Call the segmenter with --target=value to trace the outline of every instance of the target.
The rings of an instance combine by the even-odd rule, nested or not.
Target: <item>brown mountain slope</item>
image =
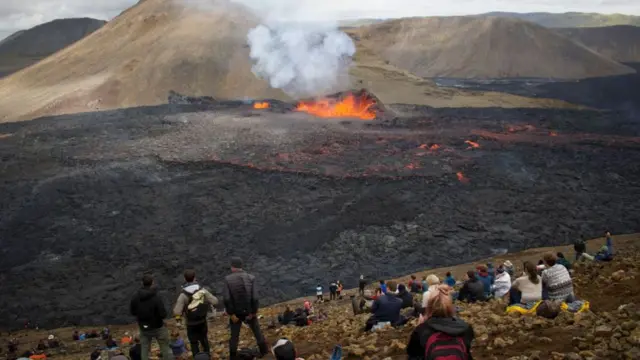
[[[433,17],[431,18],[413,18],[393,20],[363,27],[357,30],[357,34],[363,46],[369,48],[391,63],[418,76],[427,77],[489,78],[526,77],[574,79],[631,73],[632,69],[605,57],[550,30],[535,24],[515,19],[491,17]]]
[[[267,82],[259,80],[253,75],[246,40],[247,31],[258,22],[244,9],[222,0],[218,1],[219,7],[205,12],[194,9],[187,10],[174,6],[174,2],[166,0],[145,0],[128,10],[93,34],[33,66],[0,81],[0,120],[28,118],[44,115],[163,103],[170,89],[190,94],[229,98],[248,96],[282,98],[282,92],[270,88]]]
[[[573,28],[555,29],[561,34],[592,49],[605,56],[621,62],[640,62],[640,27],[628,25],[621,25],[617,26],[587,28]]]

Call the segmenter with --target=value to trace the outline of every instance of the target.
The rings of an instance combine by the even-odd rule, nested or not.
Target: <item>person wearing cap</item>
[[[51,349],[58,348],[60,347],[60,343],[53,334],[52,334],[48,336],[47,346]]]
[[[255,282],[255,277],[243,270],[243,264],[240,258],[235,257],[231,259],[231,274],[225,277],[223,289],[223,294],[226,311],[230,318],[230,323],[229,325],[231,334],[229,342],[230,358],[233,360],[236,358],[240,332],[243,323],[247,324],[253,333],[261,353],[264,357],[268,352],[268,347],[262,334],[257,315],[259,308],[259,300],[257,294],[257,288]]]
[[[503,266],[504,268],[511,278],[513,278],[515,271],[513,264],[508,260],[506,260],[503,264]]]
[[[285,338],[280,338],[272,347],[272,352],[276,360],[303,360],[305,359],[298,358],[296,350],[293,344],[289,339]]]

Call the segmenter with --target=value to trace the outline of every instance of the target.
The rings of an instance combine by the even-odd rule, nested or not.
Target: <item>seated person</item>
[[[485,295],[486,296],[488,297],[491,293],[491,285],[493,284],[494,280],[490,273],[489,274],[489,269],[484,265],[480,265],[475,269],[477,269],[476,278],[483,284]]]
[[[467,273],[467,279],[465,282],[458,295],[458,300],[473,303],[479,301],[486,301],[487,299],[484,289],[484,284],[477,279],[474,271],[470,269]]]
[[[511,291],[510,292],[510,304],[520,303],[525,304],[538,301],[542,299],[542,282],[535,265],[531,262],[527,261],[524,264],[524,274],[513,282]]]
[[[511,288],[511,280],[510,276],[502,265],[496,269],[496,277],[493,285],[492,286],[492,291],[496,299],[504,298],[508,295]]]
[[[49,335],[47,343],[48,348],[52,349],[61,347],[59,342],[55,337],[53,334]]]
[[[453,288],[456,284],[456,281],[451,272],[447,272],[446,275],[444,282],[444,283]]]
[[[410,308],[414,306],[413,295],[407,291],[406,287],[402,284],[401,283],[398,287],[398,292],[397,296],[402,300],[402,308]]]
[[[397,297],[394,293],[397,290],[395,281],[390,281],[386,283],[387,289],[387,293],[375,300],[372,306],[371,312],[374,314],[367,320],[365,331],[369,331],[376,325],[380,323],[389,323],[394,326],[400,325],[404,322],[400,314],[402,307],[402,300]]]
[[[87,336],[87,338],[98,338],[99,336],[96,329],[92,330]]]
[[[504,267],[507,272],[510,276],[512,278],[513,278],[515,274],[515,270],[513,264],[508,260],[506,260],[503,264]]]
[[[295,314],[288,305],[287,305],[283,314],[279,315],[278,316],[278,322],[283,325],[287,325],[292,322],[293,319]]]
[[[187,348],[185,342],[181,337],[179,331],[175,330],[171,332],[171,339],[169,345],[172,351],[172,353],[175,359],[185,359],[187,356]]]
[[[557,259],[555,254],[551,253],[544,254],[544,261],[547,268],[543,271],[541,276],[543,287],[543,291],[546,290],[546,293],[549,300],[554,300],[570,302],[574,301],[573,284],[572,279],[567,269],[563,266],[555,262]]]
[[[80,340],[80,336],[78,331],[76,329],[73,333],[72,338],[74,341],[78,341]]]
[[[133,339],[130,335],[129,332],[125,332],[124,336],[121,339],[121,344],[124,345],[129,345],[132,343]]]
[[[571,270],[571,263],[567,260],[562,252],[559,252],[556,254],[557,258],[557,263],[563,266],[568,270]]]
[[[46,345],[44,340],[40,339],[36,348],[36,350],[40,352],[44,352],[47,348],[47,345]]]
[[[113,349],[118,348],[118,346],[116,342],[110,334],[106,340],[105,339],[105,344],[107,349]]]
[[[429,299],[427,313],[420,317],[420,322],[411,335],[406,349],[409,360],[419,360],[439,358],[471,359],[471,346],[474,336],[473,328],[461,319],[456,317],[451,295],[452,288],[447,285],[439,285],[436,291]]]
[[[141,347],[140,340],[139,336],[135,336],[133,340],[134,346],[131,347],[129,351],[129,356],[131,360],[141,360]]]
[[[106,326],[102,331],[101,333],[103,341],[104,340],[108,340],[110,335],[110,331]]]
[[[292,319],[292,323],[296,325],[296,326],[303,327],[308,325],[308,317],[306,313],[302,308],[297,308]]]

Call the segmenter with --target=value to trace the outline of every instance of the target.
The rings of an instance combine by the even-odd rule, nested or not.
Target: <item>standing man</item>
[[[186,320],[187,334],[191,347],[192,352],[194,356],[200,352],[200,344],[204,353],[210,354],[210,347],[208,339],[208,332],[207,315],[210,308],[218,304],[217,298],[199,284],[196,279],[196,275],[194,270],[189,269],[184,272],[185,283],[182,287],[182,291],[177,300],[173,311],[179,328],[183,327],[183,315]]]
[[[242,269],[243,265],[241,258],[235,257],[231,259],[231,269],[232,273],[225,278],[225,283],[223,289],[224,302],[226,311],[230,318],[230,326],[231,336],[229,341],[230,359],[235,360],[237,356],[237,350],[241,328],[243,322],[249,326],[253,333],[261,353],[264,357],[269,351],[266,342],[261,332],[257,314],[259,306],[254,276],[249,274]]]
[[[367,282],[364,277],[364,275],[360,275],[359,284],[359,294],[362,296],[364,296],[365,286],[366,288]]]
[[[169,345],[169,335],[168,330],[164,324],[164,320],[167,316],[167,312],[164,303],[157,293],[152,275],[147,274],[142,277],[143,286],[134,297],[130,304],[130,311],[132,315],[136,317],[140,329],[141,347],[141,360],[148,360],[152,340],[155,338],[159,345],[162,355],[162,360],[173,360],[174,358]]]

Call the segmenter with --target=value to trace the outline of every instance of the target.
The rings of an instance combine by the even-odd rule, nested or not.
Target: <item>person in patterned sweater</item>
[[[558,263],[556,263],[557,259],[556,255],[552,253],[548,253],[544,255],[543,259],[547,267],[542,273],[542,278],[543,288],[545,288],[548,299],[569,302],[574,301],[573,283],[570,275],[566,267]]]

